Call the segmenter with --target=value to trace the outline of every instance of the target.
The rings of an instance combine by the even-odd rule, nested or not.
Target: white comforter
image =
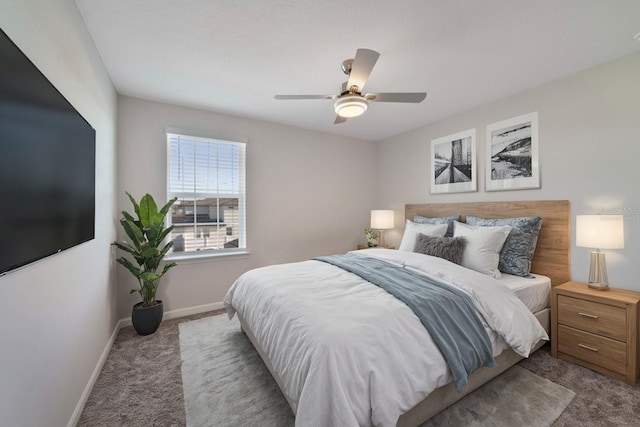
[[[452,381],[445,360],[416,315],[403,303],[373,284],[330,264],[313,260],[296,263],[277,265],[255,269],[242,275],[225,296],[224,303],[230,318],[237,311],[245,320],[282,380],[284,390],[296,413],[296,426],[395,426],[399,417],[422,400],[435,389]],[[431,274],[459,287],[469,294],[485,322],[496,356],[508,345],[525,358],[540,339],[548,339],[547,334],[535,318],[513,292],[492,278],[440,259],[420,254],[381,249],[354,252],[364,256],[372,256],[403,265],[425,274]]]

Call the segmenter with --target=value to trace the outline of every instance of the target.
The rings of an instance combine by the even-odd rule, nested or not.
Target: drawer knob
[[[598,352],[598,349],[591,347],[590,346],[579,343],[578,346],[595,352]]]
[[[579,315],[585,317],[596,319],[600,318],[599,317],[599,316],[587,313],[582,312],[578,312]]]

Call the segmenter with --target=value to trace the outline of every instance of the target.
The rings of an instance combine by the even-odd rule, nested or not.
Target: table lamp
[[[605,255],[600,249],[619,249],[624,248],[624,238],[623,215],[576,215],[576,246],[581,247],[586,247],[596,249],[590,253],[590,268],[588,284],[590,288],[601,290],[608,290],[608,282]]]
[[[380,235],[379,240],[379,246],[384,248],[383,231],[385,229],[389,229],[394,228],[394,210],[371,210],[371,228],[379,230]]]

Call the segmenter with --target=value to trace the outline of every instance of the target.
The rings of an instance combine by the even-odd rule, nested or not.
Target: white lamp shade
[[[394,210],[371,210],[371,229],[389,229],[394,228]]]
[[[623,215],[576,215],[576,246],[598,249],[619,249],[624,248],[624,238]]]

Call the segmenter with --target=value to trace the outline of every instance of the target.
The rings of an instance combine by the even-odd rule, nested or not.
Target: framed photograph
[[[431,194],[466,192],[477,191],[476,168],[476,129],[471,129],[451,135],[431,140]]]
[[[538,112],[531,113],[488,125],[487,130],[486,179],[486,191],[492,191],[530,189],[540,188],[539,162],[538,151]]]

